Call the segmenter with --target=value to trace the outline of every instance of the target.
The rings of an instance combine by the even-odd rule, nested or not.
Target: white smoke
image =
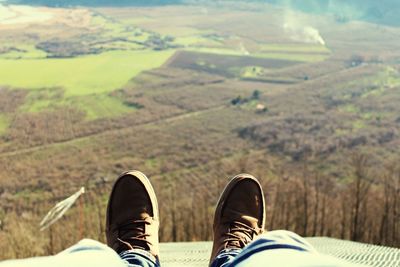
[[[242,42],[240,44],[240,51],[242,55],[250,55],[250,53],[246,48]]]
[[[284,19],[283,28],[286,34],[293,40],[299,42],[315,44],[325,45],[326,43],[322,37],[318,29],[307,24],[306,19],[303,18],[291,11],[290,7],[286,5],[286,9],[284,15]]]
[[[318,44],[325,45],[325,41],[322,37],[317,29],[313,27],[309,26],[301,26],[300,24],[296,25],[286,23],[285,22],[284,27],[285,32],[289,35],[291,39],[295,41],[314,44]]]

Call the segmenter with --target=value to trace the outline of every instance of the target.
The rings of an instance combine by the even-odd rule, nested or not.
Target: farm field
[[[104,241],[104,213],[109,190],[118,174],[129,169],[138,169],[149,175],[160,200],[161,218],[161,241],[198,241],[211,239],[213,207],[229,176],[242,172],[252,173],[259,178],[266,192],[269,229],[285,228],[306,236],[325,236],[399,247],[399,222],[396,218],[400,202],[397,195],[400,151],[400,41],[400,28],[356,21],[340,22],[329,16],[297,13],[295,23],[289,27],[282,20],[287,14],[282,7],[266,4],[208,5],[175,5],[147,7],[85,7],[63,8],[4,6],[0,10],[0,42],[0,239],[10,240],[15,246],[0,245],[0,259],[54,254],[84,236]],[[83,212],[75,206],[48,231],[38,232],[38,224],[48,209],[58,201],[77,191],[83,185],[87,192],[82,198]],[[356,192],[365,194],[362,203],[356,201]],[[383,204],[392,212],[384,213]],[[1,14],[13,14],[9,20]]]
[[[141,72],[147,70],[159,67],[172,55],[173,51],[165,51],[161,52],[149,51],[114,51],[103,53],[99,55],[91,55],[74,58],[62,59],[42,59],[0,60],[0,69],[3,75],[1,81],[3,85],[18,88],[24,88],[32,90],[36,89],[54,87],[64,88],[66,96],[84,95],[109,92],[122,87],[131,79]],[[20,78],[22,74],[23,79]]]

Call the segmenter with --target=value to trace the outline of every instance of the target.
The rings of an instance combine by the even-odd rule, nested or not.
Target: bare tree
[[[351,213],[352,217],[351,226],[351,239],[357,241],[361,239],[363,234],[362,230],[363,224],[361,219],[366,198],[372,183],[368,175],[368,157],[363,154],[355,154],[352,159],[353,175],[354,180],[351,186],[352,205],[353,205]]]

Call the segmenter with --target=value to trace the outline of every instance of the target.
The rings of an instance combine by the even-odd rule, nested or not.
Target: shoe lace
[[[243,248],[253,240],[254,236],[258,235],[258,231],[254,228],[243,223],[236,221],[231,223],[230,222],[229,230],[230,231],[225,234],[224,244],[225,242],[224,248]]]
[[[126,246],[129,250],[134,249],[141,249],[150,250],[151,242],[147,239],[150,235],[145,233],[145,229],[146,225],[150,225],[149,221],[145,219],[138,219],[140,220],[135,220],[119,225],[118,230],[118,236],[117,240],[120,241],[120,245],[118,251],[119,252],[126,250]]]

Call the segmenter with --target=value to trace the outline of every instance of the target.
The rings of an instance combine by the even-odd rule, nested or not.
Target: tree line
[[[164,242],[211,240],[214,209],[218,197],[228,180],[225,174],[243,172],[251,169],[254,175],[259,178],[266,194],[267,212],[267,230],[280,229],[287,229],[305,236],[325,236],[396,247],[400,247],[400,168],[395,162],[388,164],[381,172],[376,172],[370,163],[367,155],[358,154],[349,159],[350,171],[348,181],[339,182],[334,178],[325,176],[317,171],[311,170],[306,161],[290,169],[253,157],[245,156],[228,163],[215,162],[214,166],[210,166],[205,169],[186,170],[182,173],[169,173],[165,175],[156,175],[151,178],[159,199],[161,220],[160,239]],[[38,225],[40,220],[51,206],[62,198],[56,197],[50,200],[26,202],[22,200],[7,209],[0,225],[0,238],[8,242],[0,242],[2,257],[24,257],[40,255],[53,254],[73,244],[85,236],[105,242],[105,214],[107,199],[112,183],[108,181],[97,181],[96,184],[87,184],[88,193],[58,222],[44,232],[39,232]],[[207,172],[212,174],[213,180],[203,175]]]

